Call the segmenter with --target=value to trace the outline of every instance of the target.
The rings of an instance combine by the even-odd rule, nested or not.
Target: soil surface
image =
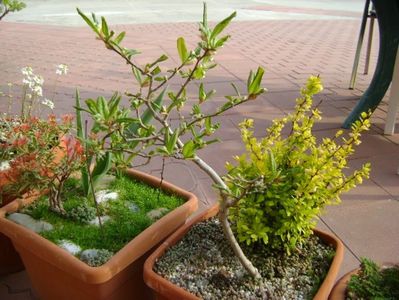
[[[327,272],[335,251],[329,246],[325,244],[317,237],[313,235],[297,252],[289,254],[269,249],[263,245],[257,245],[253,247],[242,246],[247,256],[259,270],[262,276],[262,280],[256,280],[249,276],[234,255],[225,238],[220,223],[217,218],[212,219],[199,223],[192,228],[181,241],[170,249],[166,253],[155,265],[155,271],[175,284],[204,299],[312,299],[313,295]]]

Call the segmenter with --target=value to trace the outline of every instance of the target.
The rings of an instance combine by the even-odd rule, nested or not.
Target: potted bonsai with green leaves
[[[207,91],[202,81],[207,71],[214,67],[213,54],[228,40],[228,36],[219,36],[236,14],[234,13],[213,28],[208,26],[206,7],[200,27],[201,40],[196,48],[189,51],[183,38],[176,40],[181,66],[165,71],[156,64],[166,59],[165,54],[141,68],[130,59],[136,55],[138,51],[120,46],[125,33],[117,34],[109,29],[105,19],[88,18],[79,12],[106,47],[121,56],[131,68],[140,88],[137,94],[127,94],[138,119],[121,119],[116,126],[111,126],[103,120],[101,131],[107,136],[123,142],[114,147],[111,140],[107,148],[122,157],[128,153],[130,159],[140,157],[146,160],[159,156],[191,161],[212,178],[220,193],[220,203],[177,231],[147,260],[144,275],[146,282],[161,297],[174,299],[197,297],[152,272],[156,260],[199,220],[218,215],[219,229],[225,234],[223,245],[229,245],[229,257],[235,256],[241,267],[240,280],[230,276],[223,266],[204,275],[219,279],[230,287],[230,282],[247,282],[261,296],[269,295],[284,296],[283,286],[291,279],[293,292],[299,288],[298,297],[314,294],[320,299],[327,297],[334,283],[343,253],[342,244],[335,238],[314,229],[317,217],[328,204],[338,203],[340,194],[352,188],[369,174],[369,164],[347,176],[344,171],[347,167],[347,159],[360,142],[360,133],[369,127],[368,115],[364,115],[353,127],[349,137],[343,137],[343,131],[338,131],[333,138],[327,138],[318,144],[312,133],[313,123],[321,118],[318,108],[312,108],[312,96],[322,90],[319,77],[311,77],[298,100],[295,112],[280,120],[275,121],[264,139],[257,141],[251,130],[252,123],[249,119],[241,124],[242,136],[248,152],[237,159],[237,166],[229,165],[227,176],[221,176],[198,155],[198,151],[216,141],[210,136],[219,126],[213,118],[236,106],[255,99],[266,90],[260,87],[264,71],[260,68],[248,76],[246,95],[241,93],[233,84],[234,95],[226,97],[226,101],[207,114],[203,112],[202,106],[212,99],[213,91]],[[186,257],[193,252],[175,253],[171,250],[171,257],[183,259],[177,265],[168,260],[172,265],[172,276],[164,275],[200,297],[207,297],[196,288],[196,282],[209,281],[183,272],[181,281],[174,269],[207,270],[204,266],[214,264],[198,259],[203,265],[189,267],[188,261],[197,261]],[[299,280],[293,280],[295,274],[280,280],[280,285],[270,286],[266,278],[267,271],[289,273],[280,265],[286,265],[295,256],[300,269],[306,276],[298,276]],[[259,270],[245,254],[253,249],[266,252],[271,257],[278,256],[279,260],[275,269]],[[187,94],[187,87],[193,80],[199,80],[198,98],[189,109],[189,116],[183,114],[191,102]],[[166,87],[168,80],[179,75],[183,81],[178,92],[169,91]],[[101,100],[86,102],[90,109],[86,111],[99,120]],[[189,244],[210,246],[201,239],[196,241],[190,240]],[[288,137],[283,137],[282,128],[291,126]],[[145,116],[149,110],[154,122],[147,123]],[[213,252],[200,249],[209,260]],[[326,272],[331,273],[316,291]],[[336,253],[335,260],[331,261],[334,250],[324,244],[332,245]],[[219,291],[210,296],[228,297]],[[301,266],[300,259],[314,258],[306,261],[305,266]],[[233,294],[238,297],[248,297],[233,290]],[[204,229],[204,235],[212,238],[213,234]],[[201,291],[210,293],[207,284]],[[314,272],[323,264],[323,271]],[[161,267],[154,267],[162,273]],[[285,253],[281,257],[275,253]]]
[[[176,40],[181,66],[165,71],[156,64],[166,59],[165,54],[141,68],[130,59],[137,54],[136,50],[124,48],[121,43],[125,33],[117,34],[109,29],[105,19],[89,18],[79,12],[106,47],[121,56],[131,68],[140,88],[137,94],[127,93],[136,116],[144,116],[150,111],[154,122],[147,123],[146,118],[124,119],[114,126],[102,121],[101,134],[112,138],[107,148],[119,157],[133,159],[138,156],[147,161],[159,156],[191,161],[212,178],[220,193],[220,203],[175,232],[147,261],[143,277],[159,298],[180,299],[192,299],[198,297],[251,297],[255,294],[245,294],[250,290],[260,297],[273,296],[284,297],[284,285],[291,281],[291,292],[299,289],[298,298],[315,294],[318,299],[326,298],[334,283],[343,253],[342,243],[334,237],[315,229],[316,219],[327,204],[338,203],[340,194],[352,188],[369,175],[369,163],[347,176],[344,171],[347,167],[347,159],[354,151],[354,147],[360,143],[360,133],[369,128],[368,116],[364,115],[353,127],[348,137],[343,137],[343,131],[338,131],[333,138],[326,138],[319,144],[312,133],[313,123],[321,118],[318,108],[312,108],[312,96],[322,90],[319,77],[311,77],[298,99],[295,112],[280,120],[275,121],[264,139],[256,140],[251,130],[252,123],[249,119],[241,124],[242,137],[248,152],[237,159],[237,165],[228,165],[228,174],[222,177],[198,155],[199,151],[215,141],[211,136],[219,125],[213,121],[215,117],[236,106],[255,99],[266,90],[260,87],[264,71],[260,68],[248,76],[247,90],[244,95],[233,85],[235,95],[227,96],[225,102],[208,115],[202,111],[203,104],[212,100],[213,91],[207,91],[202,80],[207,72],[216,65],[212,56],[229,38],[220,35],[235,15],[234,13],[212,28],[208,25],[206,6],[200,28],[201,40],[196,48],[189,51],[183,38]],[[213,268],[216,264],[208,262],[215,253],[212,249],[199,249],[181,253],[170,250],[172,259],[181,258],[176,264],[171,260],[171,273],[163,272],[161,265],[154,266],[156,260],[161,260],[161,256],[199,221],[216,215],[219,230],[223,235],[222,245],[228,246],[227,257],[236,257],[235,263],[239,262],[238,279],[226,270],[225,266]],[[260,257],[258,250],[265,258],[278,257],[267,270],[259,270],[259,265],[253,263],[247,256],[248,251],[255,251],[254,256]],[[187,95],[187,87],[193,80],[199,80],[198,98],[189,111],[189,117],[183,113],[191,101]],[[215,235],[206,229],[198,241],[188,238],[188,244],[210,246]],[[181,87],[177,92],[169,91],[166,87],[168,80],[176,76],[182,77]],[[272,286],[267,280],[269,271],[273,273],[286,273],[288,277],[274,276],[272,280],[279,280],[281,285]],[[229,294],[219,290],[212,290],[208,277],[215,278],[215,282],[221,282]],[[90,102],[88,112],[99,119],[100,102],[97,98],[97,106]],[[290,273],[289,261],[295,258],[300,272],[299,280],[295,280],[297,273]],[[244,285],[244,294],[234,289],[230,282],[247,282],[250,287]],[[183,271],[204,269],[208,273],[199,278]],[[282,132],[284,126],[291,127],[288,137],[284,138]],[[197,265],[187,264],[197,260],[202,254],[205,258]],[[323,280],[325,273],[329,273],[318,292],[317,287]],[[112,146],[112,139],[119,141],[118,147]],[[166,279],[154,273],[154,268],[164,275]]]
[[[341,193],[352,188],[369,175],[369,163],[347,176],[344,170],[347,166],[347,159],[354,151],[354,147],[360,143],[360,133],[370,127],[367,113],[354,124],[348,137],[343,136],[343,130],[338,131],[333,138],[324,138],[319,144],[312,132],[313,123],[320,119],[320,111],[312,106],[312,97],[322,89],[320,78],[312,76],[302,90],[294,112],[279,120],[275,120],[262,139],[254,138],[252,129],[253,121],[246,120],[240,124],[242,138],[247,150],[243,155],[236,157],[236,164],[227,164],[227,174],[221,177],[202,161],[194,157],[193,161],[210,175],[220,193],[219,203],[181,228],[153,253],[146,262],[144,273],[145,281],[161,299],[190,299],[219,297],[289,299],[305,298],[326,299],[334,284],[343,256],[343,245],[337,238],[315,229],[317,216],[321,214],[326,205],[339,203]],[[287,125],[289,129],[288,136],[284,137],[282,130]]]

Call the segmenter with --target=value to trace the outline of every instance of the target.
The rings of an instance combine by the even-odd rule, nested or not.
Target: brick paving
[[[232,92],[230,81],[244,88],[249,70],[261,65],[267,70],[263,84],[270,91],[256,101],[235,109],[219,120],[222,126],[218,134],[224,142],[204,150],[201,155],[212,163],[218,172],[223,172],[224,163],[242,150],[237,124],[245,117],[255,119],[255,134],[260,137],[273,118],[280,117],[292,110],[300,87],[310,74],[320,74],[324,81],[325,89],[317,99],[324,99],[321,108],[325,117],[316,127],[316,136],[321,137],[330,135],[338,128],[369,84],[374,69],[378,47],[378,34],[375,35],[370,71],[371,75],[358,75],[355,90],[348,90],[349,81],[359,27],[359,21],[349,20],[310,20],[304,21],[253,21],[233,23],[229,30],[233,38],[217,57],[220,68],[210,71],[206,81],[208,88],[214,88],[219,92],[213,101],[220,101],[224,95]],[[109,95],[116,91],[131,91],[135,87],[128,68],[116,55],[106,50],[87,27],[72,28],[68,27],[22,24],[2,22],[0,26],[0,87],[4,88],[7,82],[21,82],[20,69],[28,64],[45,77],[45,93],[52,95],[56,84],[56,113],[73,113],[73,95],[77,87],[83,98]],[[384,101],[374,114],[372,129],[364,137],[359,150],[351,161],[351,167],[356,167],[369,160],[372,164],[371,178],[354,190],[344,195],[342,205],[327,208],[319,223],[320,228],[335,233],[343,240],[347,249],[341,273],[358,266],[360,256],[367,256],[379,262],[397,262],[399,247],[399,178],[396,172],[399,161],[399,135],[387,136],[382,135],[388,105]],[[178,36],[184,36],[190,46],[194,46],[197,40],[197,25],[192,23],[117,25],[114,29],[127,31],[126,46],[137,48],[144,53],[137,59],[141,63],[165,53],[173,60],[165,66],[172,66],[177,59],[175,41]],[[168,160],[166,167],[166,179],[198,194],[202,209],[217,200],[205,174],[186,163]],[[0,299],[35,299],[25,272],[0,278]],[[69,74],[55,82],[55,64],[66,63],[70,69]],[[161,171],[158,159],[144,169],[156,176]],[[358,70],[363,71],[364,61],[363,56]],[[196,96],[196,89],[190,89],[188,94]],[[0,109],[5,109],[5,104],[0,97]],[[177,87],[178,82],[173,82],[171,87]],[[207,109],[213,109],[211,102]]]

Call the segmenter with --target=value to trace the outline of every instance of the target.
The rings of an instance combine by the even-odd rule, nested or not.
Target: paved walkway
[[[239,107],[220,120],[222,127],[218,133],[224,142],[210,147],[202,152],[202,156],[213,164],[219,172],[223,172],[224,163],[242,150],[237,124],[245,117],[255,119],[257,137],[261,136],[272,119],[282,116],[293,109],[295,98],[309,74],[320,74],[324,80],[325,90],[318,98],[323,100],[321,107],[324,118],[315,128],[317,137],[331,136],[340,126],[371,80],[371,75],[359,75],[355,91],[347,90],[359,26],[359,20],[352,17],[335,19],[241,21],[233,23],[229,30],[233,38],[217,57],[220,67],[210,72],[206,80],[208,87],[217,89],[218,95],[214,101],[222,100],[222,96],[233,92],[228,83],[233,82],[243,88],[248,72],[261,64],[267,71],[263,84],[270,91],[258,100]],[[46,78],[46,92],[51,95],[54,89],[55,75],[55,65],[62,63],[69,65],[70,73],[56,84],[56,113],[72,112],[74,88],[79,88],[83,98],[110,94],[114,92],[134,89],[128,67],[102,45],[86,27],[68,27],[1,22],[0,27],[0,87],[5,87],[7,82],[21,82],[20,68],[29,65]],[[396,172],[399,161],[399,135],[387,136],[382,135],[387,105],[383,103],[373,115],[373,129],[363,137],[363,142],[349,164],[355,168],[369,160],[372,164],[371,178],[354,190],[344,195],[342,205],[327,208],[319,223],[320,228],[335,233],[343,240],[347,249],[341,273],[358,266],[360,257],[367,256],[379,262],[397,262],[399,249],[399,178]],[[141,64],[164,53],[172,58],[171,66],[177,58],[175,43],[177,37],[184,36],[192,47],[197,40],[197,27],[195,23],[183,23],[143,24],[117,25],[116,30],[127,30],[126,44],[144,52],[138,59]],[[169,160],[166,170],[166,179],[192,191],[201,199],[201,209],[217,200],[206,176],[188,164]],[[8,277],[0,278],[0,299],[34,299],[26,273],[22,272]],[[378,42],[376,33],[373,50],[371,74],[375,66]],[[159,174],[160,165],[155,162],[145,169],[154,174]],[[195,97],[196,89],[190,89],[189,94]],[[0,109],[4,107],[4,101],[0,97]],[[363,68],[364,61],[362,59],[359,70]]]

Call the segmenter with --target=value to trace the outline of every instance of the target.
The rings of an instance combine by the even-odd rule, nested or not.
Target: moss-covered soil
[[[53,230],[41,233],[41,235],[51,241],[57,243],[62,240],[68,240],[80,246],[82,250],[89,249],[105,249],[114,253],[118,251],[136,236],[152,224],[154,221],[146,215],[149,211],[159,208],[166,208],[169,212],[182,204],[184,200],[176,196],[166,194],[157,189],[126,177],[115,179],[106,190],[118,192],[119,196],[117,200],[111,200],[99,205],[99,210],[100,214],[109,216],[110,220],[104,223],[102,228],[88,223],[89,219],[96,218],[96,209],[93,199],[88,199],[83,196],[83,192],[79,187],[77,179],[70,179],[66,184],[63,204],[66,211],[66,216],[62,216],[49,210],[48,205],[48,199],[43,197],[22,211],[30,215],[34,218],[46,221],[50,223],[54,226]]]

